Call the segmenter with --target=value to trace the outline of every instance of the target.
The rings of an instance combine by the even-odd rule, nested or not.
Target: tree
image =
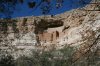
[[[8,55],[3,55],[0,60],[0,66],[15,66],[14,62],[14,58],[10,55],[6,54]]]
[[[33,51],[33,53],[31,57],[22,56],[17,59],[15,63],[16,63],[16,66],[71,66],[70,63],[69,59],[71,58],[73,52],[74,52],[72,47],[66,47],[68,46],[64,47],[63,49],[58,49],[60,50],[53,49],[49,51]]]

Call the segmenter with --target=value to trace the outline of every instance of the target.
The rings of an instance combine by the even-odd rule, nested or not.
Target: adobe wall
[[[36,38],[39,43],[44,42],[42,43],[47,43],[48,42],[53,44],[57,43],[57,39],[58,39],[64,36],[66,33],[64,33],[63,28],[64,30],[64,26],[62,24],[63,24],[62,21],[58,20],[59,21],[54,20],[51,25],[50,21],[52,20],[48,19],[48,21],[46,25],[43,24],[43,22],[41,22],[41,19],[39,18],[36,19],[37,18],[31,17],[29,18],[19,18],[18,17],[17,22],[14,23],[14,25],[12,24],[13,22],[8,25],[7,26],[7,33],[10,33],[8,34],[13,33],[14,33],[14,36],[19,37],[20,37],[20,34],[24,35],[23,36],[28,33],[33,32],[31,33],[35,33],[35,30],[39,31],[38,32],[43,29],[43,32],[42,33],[38,33],[36,34],[37,38]],[[46,28],[48,29],[44,29],[40,27],[37,29],[35,28],[37,27],[39,27],[35,25],[35,20],[38,21],[36,23],[40,25],[43,26],[45,26],[49,24],[49,27]],[[19,30],[18,31],[16,34],[15,30],[16,31],[15,29]],[[51,26],[53,25],[53,27],[50,27]],[[17,26],[14,26],[15,24]],[[42,24],[42,25],[40,24],[42,23]],[[60,24],[61,23],[61,26]]]
[[[63,31],[63,26],[61,27],[53,28],[49,28],[47,31],[40,34],[39,33],[37,37],[39,38],[40,44],[41,42],[44,43],[48,43],[48,42],[52,44],[56,44],[57,43],[57,39],[59,39],[65,35],[66,33],[67,35],[67,31]]]

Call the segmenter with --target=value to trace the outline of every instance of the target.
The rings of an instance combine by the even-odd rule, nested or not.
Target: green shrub
[[[14,58],[10,55],[3,55],[0,59],[0,66],[15,66],[14,62]]]
[[[68,63],[68,61],[71,56],[72,52],[72,48],[70,47],[68,47],[63,49],[51,51],[42,51],[42,53],[41,53],[34,51],[32,57],[27,57],[23,56],[17,59],[16,62],[16,66],[66,66],[67,65],[68,66],[69,61]]]

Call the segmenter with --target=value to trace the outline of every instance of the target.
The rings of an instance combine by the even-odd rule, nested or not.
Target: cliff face
[[[16,56],[17,55],[29,55],[31,54],[30,50],[33,49],[47,49],[45,50],[51,49],[51,47],[52,45],[56,47],[57,49],[60,48],[64,47],[65,45],[76,46],[78,48],[82,47],[87,48],[91,45],[93,44],[93,43],[96,39],[100,33],[100,12],[95,12],[82,11],[77,9],[75,10],[71,10],[73,11],[66,12],[62,14],[51,17],[52,16],[48,16],[42,17],[44,16],[34,17],[23,17],[10,20],[12,21],[1,20],[0,23],[0,43],[1,51],[6,52],[6,51],[12,53],[12,55]],[[100,47],[100,41],[98,41],[96,45],[96,47]],[[84,47],[85,46],[87,47]],[[28,54],[25,54],[26,53]]]

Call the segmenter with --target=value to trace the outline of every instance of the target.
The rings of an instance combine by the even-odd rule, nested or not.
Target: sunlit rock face
[[[87,41],[89,40],[87,39],[95,39],[98,33],[98,30],[100,30],[100,20],[95,20],[97,21],[89,21],[88,23],[84,23],[77,27],[74,27],[68,30],[68,35],[67,33],[66,35],[57,41],[61,42],[62,45],[63,44],[76,45],[82,44],[83,43]],[[66,41],[63,41],[64,39]],[[62,40],[62,41],[61,41],[61,40]]]
[[[91,12],[81,11],[77,9],[78,10],[74,10],[67,12],[52,17],[50,16],[45,16],[45,19],[44,16],[34,17],[23,17],[10,20],[12,21],[7,21],[1,20],[0,23],[0,42],[1,50],[6,52],[7,51],[16,57],[20,56],[21,55],[31,55],[31,53],[30,51],[34,49],[34,50],[41,49],[51,49],[52,46],[55,46],[57,48],[61,48],[65,46],[65,45],[76,46],[74,47],[79,47],[83,45],[91,45],[95,40],[100,33],[100,12]],[[98,42],[97,46],[100,47],[100,42]]]
[[[1,54],[6,53],[7,53],[7,52],[15,56],[15,57],[19,57],[21,55],[30,55],[30,51],[31,49],[35,49],[35,47],[34,47],[37,43],[36,36],[34,32],[34,29],[32,28],[34,28],[32,19],[31,22],[27,21],[29,22],[26,22],[27,20],[26,18],[22,18],[20,19],[15,19],[13,22],[13,19],[9,21],[10,20],[5,21],[7,20],[1,20],[0,23],[1,28],[0,31],[0,44],[1,44],[0,48],[3,53]],[[27,19],[30,20],[31,19],[30,17],[30,19]]]

